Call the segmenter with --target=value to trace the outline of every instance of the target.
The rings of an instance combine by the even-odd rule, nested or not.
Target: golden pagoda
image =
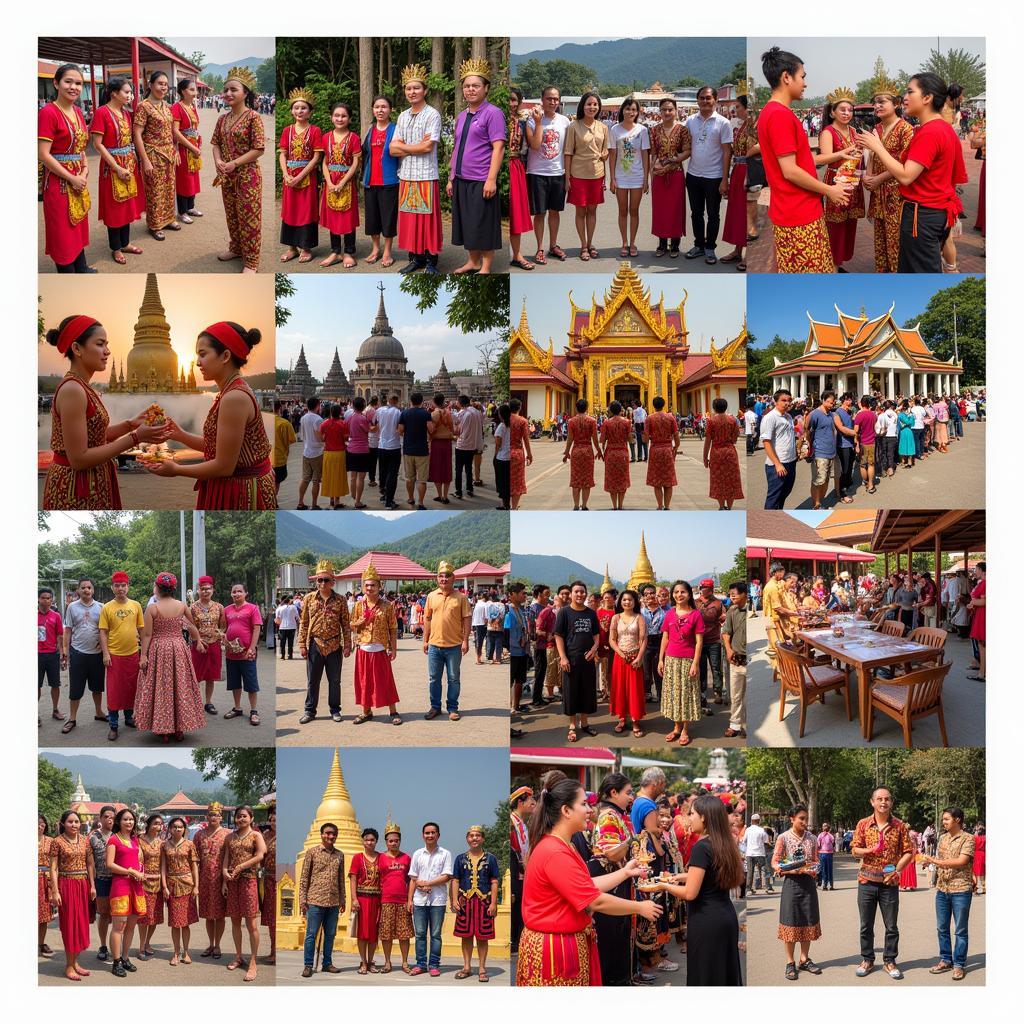
[[[609,569],[607,561],[606,563],[606,569],[600,589],[600,595],[603,596],[607,592],[615,589],[609,575]]]
[[[342,774],[338,750],[336,747],[326,787],[303,846],[303,850],[296,859],[296,872],[301,875],[302,864],[306,851],[320,845],[320,827],[329,821],[338,827],[336,847],[344,853],[348,864],[352,855],[363,850],[361,828]]]
[[[644,533],[642,532],[639,552],[627,584],[628,588],[637,591],[643,585],[649,583],[656,584],[656,575],[647,553]]]

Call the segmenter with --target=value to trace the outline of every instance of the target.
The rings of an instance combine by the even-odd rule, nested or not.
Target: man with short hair
[[[473,605],[471,625],[473,634],[477,665],[483,665],[482,658],[487,630],[487,613],[488,601],[486,595],[481,591]]]
[[[710,715],[707,693],[708,671],[710,667],[713,690],[713,701],[717,706],[724,703],[723,647],[721,641],[721,627],[725,617],[725,609],[722,601],[715,596],[715,582],[713,578],[701,579],[696,605],[704,621],[703,642],[700,655],[699,670],[702,709],[706,715]]]
[[[581,730],[596,737],[596,731],[589,726],[588,716],[597,711],[596,692],[596,661],[600,645],[600,624],[596,612],[587,605],[587,587],[583,581],[577,580],[570,585],[570,605],[559,610],[554,631],[561,676],[563,712],[568,718],[568,741],[574,743],[577,739],[576,723],[579,718]]]
[[[787,389],[780,389],[775,392],[775,406],[762,417],[760,431],[766,457],[765,468],[767,480],[767,491],[764,508],[768,510],[782,510],[794,486],[797,452],[794,422],[788,410],[792,402],[792,393]]]
[[[551,604],[550,587],[544,584],[537,584],[534,588],[535,605],[537,609],[534,621],[534,673],[531,700],[532,707],[545,707],[548,702],[544,695],[544,686],[547,675],[549,651],[554,645],[552,632],[554,627],[556,613]]]
[[[231,589],[232,603],[224,608],[226,625],[225,638],[225,656],[226,688],[232,694],[233,706],[224,715],[225,720],[242,716],[241,695],[243,688],[248,697],[250,706],[249,715],[250,723],[257,727],[260,723],[257,707],[259,687],[256,660],[256,650],[263,620],[257,605],[247,601],[246,587],[241,583],[235,583]]]
[[[145,624],[141,604],[127,596],[130,582],[128,574],[118,570],[110,577],[115,598],[102,606],[98,627],[103,663],[106,670],[107,718],[109,726],[108,741],[117,741],[119,732],[119,711],[124,711],[126,728],[134,728],[134,706],[139,675],[140,637]]]
[[[873,400],[869,395],[863,395],[860,399],[860,409],[854,417],[854,424],[857,432],[856,443],[859,454],[861,479],[868,493],[875,493],[876,441],[876,416],[871,407]]]
[[[106,864],[106,848],[112,834],[116,810],[114,806],[108,804],[101,807],[98,819],[98,828],[94,827],[87,836],[93,854],[96,896],[96,918],[100,945],[97,952],[97,959],[105,963],[110,958],[107,943],[108,930],[111,924],[111,916],[109,899],[113,874]]]
[[[304,855],[299,887],[299,911],[307,919],[303,951],[304,965],[301,976],[306,979],[313,975],[317,933],[323,928],[322,964],[320,972],[336,974],[341,970],[333,965],[333,947],[339,915],[345,908],[345,855],[335,847],[339,828],[332,822],[326,822],[320,827],[321,845],[307,851]]]
[[[744,425],[744,431],[746,443],[746,453],[748,457],[754,454],[757,441],[757,435],[758,417],[754,410],[755,404],[753,398],[747,398],[745,405],[745,410],[743,415]]]
[[[641,611],[646,627],[646,634],[649,638],[643,661],[646,697],[646,701],[656,701],[661,691],[662,678],[658,668],[660,657],[660,639],[666,611],[658,604],[657,589],[654,584],[643,584],[641,591]],[[653,637],[659,637],[658,642],[654,641]]]
[[[300,610],[289,595],[284,595],[281,604],[275,609],[275,622],[278,632],[281,655],[281,660],[292,660],[295,635],[299,624]]]
[[[319,429],[324,419],[319,415],[320,399],[311,396],[306,403],[307,411],[300,420],[299,436],[303,443],[302,464],[302,473],[299,490],[297,509],[301,510],[309,508],[304,504],[307,487],[312,483],[312,509],[319,509],[318,501],[322,477],[324,445]]]
[[[66,717],[59,709],[60,677],[61,668],[65,666],[61,652],[61,639],[63,631],[63,621],[58,611],[52,607],[54,595],[50,588],[44,587],[38,591],[38,700],[41,696],[44,680],[50,685],[52,705],[52,719],[60,721]]]
[[[377,459],[381,491],[386,509],[393,510],[399,508],[394,500],[401,462],[401,453],[402,439],[398,427],[402,412],[399,406],[399,395],[392,392],[389,396],[387,405],[377,411],[375,418],[380,430],[370,435],[378,438]]]
[[[525,584],[520,581],[515,581],[508,586],[509,608],[503,618],[503,630],[507,631],[509,636],[511,703],[511,714],[518,714],[528,668],[528,626],[523,604],[525,597]]]
[[[428,971],[431,977],[439,977],[443,922],[448,895],[447,889],[453,873],[453,861],[451,853],[439,845],[440,827],[434,822],[427,822],[422,829],[424,846],[416,850],[412,856],[409,871],[409,886],[407,896],[407,909],[414,917],[416,965],[409,974],[416,977]]]
[[[441,715],[441,697],[442,675],[447,674],[446,708],[450,722],[462,719],[458,707],[461,685],[461,659],[468,652],[472,615],[465,593],[454,591],[454,565],[443,559],[438,566],[437,574],[438,588],[427,596],[424,612],[424,631],[423,652],[428,658],[430,708],[424,717],[429,721]]]
[[[786,575],[785,566],[780,562],[772,562],[769,567],[770,578],[766,583],[762,591],[763,610],[766,621],[766,633],[769,657],[774,659],[776,643],[786,638],[786,632],[784,621],[799,616],[790,607],[786,597],[787,589],[783,582]]]
[[[458,431],[455,443],[455,498],[463,499],[463,476],[465,479],[465,494],[470,498],[474,497],[474,458],[483,447],[483,415],[480,410],[472,406],[470,398],[466,393],[458,396],[460,411],[456,413],[456,426]]]
[[[410,406],[403,410],[400,414],[397,430],[402,439],[403,466],[409,505],[414,506],[419,510],[425,510],[424,502],[429,470],[429,442],[427,425],[431,419],[431,414],[422,407],[423,395],[419,392],[413,392],[410,397]],[[414,502],[414,486],[418,496]]]
[[[720,223],[720,209],[722,198],[728,195],[730,166],[732,158],[733,129],[731,122],[716,110],[717,92],[713,86],[705,85],[699,89],[697,97],[698,111],[686,120],[686,127],[689,133],[692,149],[686,172],[686,189],[690,204],[694,246],[684,254],[688,260],[704,255],[706,264],[712,265],[718,262],[715,252]]]
[[[938,607],[937,588],[929,571],[922,571],[920,575],[918,608],[924,627],[935,627],[937,623]]]
[[[758,876],[766,892],[773,893],[772,876],[766,865],[766,847],[767,833],[761,826],[761,815],[755,812],[751,817],[751,822],[745,831],[746,890],[748,897],[757,893],[756,885]]]
[[[316,589],[303,600],[298,639],[301,658],[307,661],[307,692],[303,715],[298,724],[305,724],[316,719],[321,679],[326,670],[328,680],[329,711],[334,722],[341,722],[341,678],[342,660],[351,654],[351,633],[349,609],[345,599],[334,591],[335,571],[332,563],[326,558],[317,563],[315,571]]]
[[[639,401],[632,413],[633,428],[635,436],[636,462],[648,462],[648,446],[644,431],[644,427],[647,417],[647,412]]]
[[[745,737],[746,715],[747,657],[746,651],[747,585],[743,580],[730,583],[729,590],[730,605],[726,611],[721,628],[721,635],[724,646],[725,661],[729,668],[730,722],[723,735],[728,738]]]
[[[568,117],[558,111],[561,101],[560,89],[550,84],[542,90],[540,107],[535,106],[523,123],[528,148],[526,168],[526,186],[537,244],[536,263],[547,263],[543,248],[545,213],[547,217],[549,240],[549,254],[564,262],[566,255],[557,243],[561,212],[565,206],[567,185],[565,165],[563,156],[570,122]]]
[[[99,635],[100,604],[93,600],[94,586],[90,578],[82,578],[77,587],[78,598],[66,608],[62,641],[62,661],[69,665],[69,717],[61,731],[66,735],[76,727],[78,708],[87,686],[94,701],[94,721],[108,722],[103,709],[103,699],[105,687],[105,670]]]
[[[812,506],[814,510],[819,510],[826,493],[836,454],[836,428],[832,418],[836,399],[835,391],[827,390],[821,394],[820,405],[811,412],[808,423],[810,458],[812,465],[811,492]]]
[[[450,885],[450,910],[456,917],[453,935],[462,941],[463,968],[454,977],[459,980],[469,977],[472,972],[472,952],[475,938],[478,955],[478,981],[489,982],[486,966],[490,940],[495,938],[495,921],[500,880],[500,870],[496,856],[484,849],[485,833],[482,825],[472,825],[466,832],[468,850],[455,857]]]
[[[292,424],[283,414],[284,403],[279,400],[274,402],[274,447],[272,463],[275,482],[275,493],[279,493],[280,484],[286,479],[288,473],[287,465],[290,446],[296,442],[297,438]]]

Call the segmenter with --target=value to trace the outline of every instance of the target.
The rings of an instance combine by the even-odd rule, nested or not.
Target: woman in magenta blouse
[[[354,501],[354,509],[363,509],[368,506],[361,501],[367,472],[370,467],[370,448],[368,438],[370,433],[378,429],[377,424],[365,413],[366,403],[363,397],[355,397],[352,402],[353,414],[345,421],[348,428],[347,457],[347,466],[349,474],[349,485]]]
[[[691,584],[677,579],[672,588],[674,608],[664,616],[659,661],[659,671],[663,678],[661,713],[673,722],[672,732],[665,737],[668,742],[678,741],[680,746],[687,746],[691,741],[688,731],[689,724],[701,718],[699,674],[700,653],[703,639],[704,625],[703,617],[695,606]]]

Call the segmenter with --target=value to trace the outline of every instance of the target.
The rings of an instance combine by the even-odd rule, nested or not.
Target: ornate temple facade
[[[713,400],[723,397],[728,403],[730,413],[739,414],[745,408],[746,390],[746,359],[748,334],[745,315],[740,334],[720,348],[716,347],[715,340],[711,339],[709,353],[688,352],[682,384],[679,412],[685,415],[711,412]]]
[[[828,390],[859,395],[877,392],[890,399],[922,394],[953,393],[959,390],[959,379],[963,371],[962,360],[940,360],[934,356],[921,335],[918,325],[912,328],[901,328],[893,316],[894,304],[884,313],[869,320],[863,306],[859,316],[845,315],[836,305],[837,323],[817,321],[807,312],[809,323],[807,342],[800,357],[784,362],[777,360],[770,374],[774,388],[788,388],[796,397],[811,397]]]
[[[277,388],[279,397],[286,400],[303,401],[317,394],[317,383],[313,378],[304,351],[304,346],[300,346],[300,352],[286,382]]]
[[[349,374],[353,394],[368,399],[374,395],[381,396],[382,404],[387,402],[389,394],[397,394],[403,407],[409,404],[409,397],[414,388],[414,374],[408,367],[408,361],[402,344],[394,335],[388,319],[384,303],[384,286],[379,284],[380,297],[377,314],[373,324],[370,336],[363,341],[355,360],[356,368]]]
[[[353,389],[341,365],[338,349],[335,348],[333,359],[327,374],[323,381],[319,392],[322,397],[332,399],[341,399],[348,400],[354,397]]]
[[[448,400],[457,399],[459,393],[446,366],[443,356],[438,372],[431,379],[430,384],[432,393],[443,393]]]

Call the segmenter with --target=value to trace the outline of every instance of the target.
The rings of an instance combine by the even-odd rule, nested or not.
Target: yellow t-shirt
[[[471,616],[472,612],[465,594],[455,591],[446,596],[438,589],[428,595],[424,613],[429,613],[431,617],[428,641],[432,646],[449,647],[461,645],[463,638],[463,621]]]
[[[104,604],[101,610],[98,629],[108,631],[108,649],[110,654],[120,656],[130,656],[139,650],[139,632],[144,626],[143,612],[140,603],[130,598],[123,605],[115,599]]]
[[[272,466],[278,468],[286,465],[290,445],[296,443],[297,438],[291,423],[280,416],[276,416],[274,436],[275,440]]]
[[[763,612],[767,620],[773,625],[778,625],[778,619],[776,609],[783,604],[783,589],[782,584],[774,579],[770,579],[764,586],[762,592],[762,598]]]

